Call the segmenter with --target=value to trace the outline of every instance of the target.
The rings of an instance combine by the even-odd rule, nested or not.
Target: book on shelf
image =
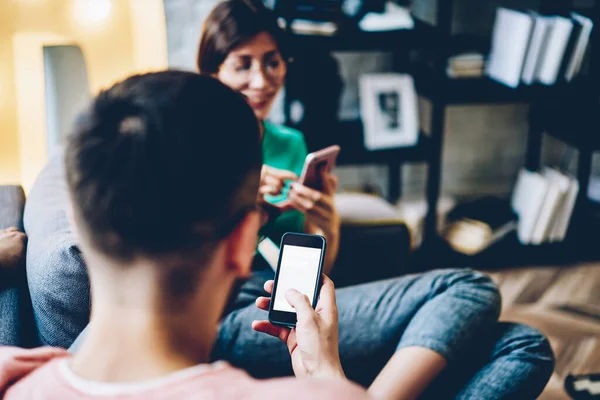
[[[541,174],[548,184],[545,197],[540,209],[538,218],[534,226],[531,238],[531,244],[538,245],[550,241],[550,233],[552,226],[558,215],[558,209],[568,189],[568,178],[556,171],[545,167]]]
[[[486,75],[492,79],[512,88],[516,88],[519,84],[521,79],[523,65],[528,47],[530,34],[533,26],[533,21],[530,15],[526,13],[501,7],[497,9],[493,30],[491,47],[486,66]]]
[[[519,217],[517,233],[519,240],[523,244],[531,244],[533,233],[538,216],[547,192],[548,186],[546,179],[539,173],[522,169],[519,173],[515,187],[512,194],[511,203],[512,208]]]
[[[518,216],[518,226],[517,230],[519,241],[523,244],[539,245],[545,243],[563,241],[566,237],[569,224],[572,217],[579,188],[578,180],[555,169],[545,168],[540,172],[535,172],[522,169],[519,174],[511,199],[511,207]]]
[[[592,20],[577,13],[571,13],[571,17],[577,24],[582,25],[577,38],[577,42],[573,51],[572,55],[566,68],[564,76],[567,81],[569,81],[580,72],[583,60],[587,49],[593,26]]]
[[[493,197],[484,197],[479,199],[458,205],[448,215],[448,223],[443,235],[448,244],[456,251],[468,255],[473,255],[479,253],[498,241],[517,228],[517,215],[512,211],[509,200]]]
[[[556,217],[551,228],[549,240],[551,242],[561,242],[566,238],[570,222],[573,214],[580,188],[578,180],[573,177],[561,174],[562,185],[568,184],[567,190],[559,204]]]
[[[451,78],[474,78],[483,76],[484,72],[483,68],[460,69],[454,69],[449,66],[447,69],[447,76]]]
[[[337,23],[328,21],[315,21],[303,19],[294,19],[290,25],[290,29],[294,34],[303,35],[330,36],[336,35],[338,31],[338,27]],[[287,29],[288,22],[282,18],[278,18],[278,25],[283,29]]]
[[[541,83],[547,85],[551,85],[555,84],[559,75],[561,64],[565,54],[573,28],[573,24],[570,19],[560,16],[553,16],[550,25],[543,47],[537,70],[537,80]]]
[[[536,76],[536,71],[541,54],[551,22],[551,18],[544,16],[532,11],[530,14],[534,21],[533,27],[528,46],[522,73],[522,82],[528,85],[532,84],[535,80]]]
[[[457,54],[449,58],[448,63],[449,67],[454,70],[473,69],[483,69],[485,62],[484,54],[471,52],[472,53],[467,53]]]
[[[463,54],[458,54],[449,58],[447,68],[447,75],[452,78],[470,78],[483,76],[485,61],[483,54],[479,53],[465,53]]]
[[[521,83],[528,85],[538,83],[548,86],[561,82],[569,82],[580,72],[593,27],[592,20],[578,13],[572,13],[567,16],[555,15],[542,15],[534,11],[524,12],[499,7],[493,29],[491,49],[486,66],[486,73],[490,78],[515,89]]]

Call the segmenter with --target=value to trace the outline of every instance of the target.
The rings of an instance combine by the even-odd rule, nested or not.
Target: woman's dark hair
[[[272,36],[285,61],[289,57],[285,52],[285,32],[278,26],[276,16],[272,11],[265,7],[261,0],[226,0],[215,6],[206,19],[203,25],[197,58],[197,66],[200,73],[209,75],[217,73],[221,65],[232,50],[262,32],[267,32]]]

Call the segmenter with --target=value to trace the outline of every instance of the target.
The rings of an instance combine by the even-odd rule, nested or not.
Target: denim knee
[[[534,362],[539,368],[547,372],[549,378],[554,368],[555,364],[554,353],[548,340],[545,335],[535,328],[524,324],[516,323],[507,323],[503,322],[500,324],[505,326],[505,333],[496,345],[496,350],[502,352],[509,352],[520,359]]]
[[[499,317],[502,307],[502,297],[497,285],[488,275],[468,269],[453,270],[448,277],[448,286],[460,286],[462,295],[471,297],[479,303],[485,304],[487,312],[492,315],[497,319]]]

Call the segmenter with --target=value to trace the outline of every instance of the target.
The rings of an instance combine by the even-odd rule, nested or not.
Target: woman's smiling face
[[[227,56],[216,75],[219,80],[228,86],[244,95],[259,121],[267,118],[277,95],[284,84],[287,71],[286,63],[282,57],[275,41],[269,33],[261,32],[231,51]]]

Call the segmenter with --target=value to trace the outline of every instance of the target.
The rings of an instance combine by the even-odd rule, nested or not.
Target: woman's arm
[[[297,183],[292,184],[288,195],[291,205],[305,215],[305,232],[324,236],[327,241],[327,251],[323,269],[326,274],[331,271],[336,260],[339,248],[340,232],[340,217],[335,206],[334,197],[337,187],[337,178],[330,173],[323,171],[322,176],[323,187],[321,191],[312,189]]]
[[[337,230],[330,232],[325,232],[320,228],[312,224],[306,220],[305,223],[305,233],[320,235],[325,237],[327,243],[326,254],[323,266],[323,274],[330,274],[336,261],[339,250],[340,230],[338,225]]]

